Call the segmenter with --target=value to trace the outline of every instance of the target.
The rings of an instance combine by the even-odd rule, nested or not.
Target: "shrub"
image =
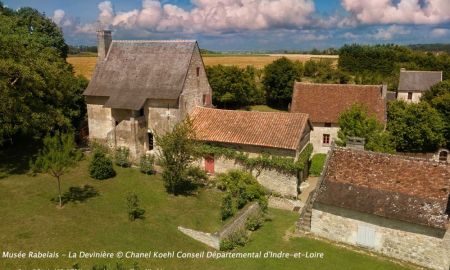
[[[261,227],[263,227],[262,226],[264,222],[264,217],[261,212],[254,214],[249,216],[249,217],[246,222],[245,226],[247,230],[254,231],[255,231]]]
[[[243,230],[240,230],[230,235],[225,239],[221,241],[220,246],[220,250],[224,251],[228,251],[233,249],[238,246],[244,246],[249,241],[249,237],[247,231]]]
[[[321,173],[323,169],[327,154],[315,154],[312,158],[310,170],[309,171],[310,175],[315,176],[319,176]]]
[[[142,155],[140,159],[140,171],[143,173],[148,174],[152,174],[154,171],[154,163],[155,159],[153,155]]]
[[[130,193],[127,195],[127,199],[128,215],[130,220],[133,221],[137,219],[142,219],[144,218],[145,210],[139,207],[139,201],[138,196],[134,193]]]
[[[114,158],[116,165],[117,165],[121,167],[130,167],[131,163],[130,164],[129,153],[129,149],[125,147],[120,147],[115,150],[115,153]]]
[[[113,165],[111,159],[104,154],[104,153],[100,151],[96,151],[90,164],[89,165],[89,173],[91,177],[98,180],[102,180],[114,177],[116,173],[113,168]]]
[[[221,214],[222,220],[225,220],[230,217],[234,215],[235,210],[233,206],[232,198],[231,194],[227,193],[224,197],[223,195],[221,206]]]

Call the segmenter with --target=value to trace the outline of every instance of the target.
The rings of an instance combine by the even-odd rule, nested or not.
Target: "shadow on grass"
[[[89,185],[85,185],[82,187],[70,187],[69,190],[62,195],[62,204],[66,204],[70,202],[75,203],[80,203],[85,201],[90,198],[95,197],[100,195],[98,191],[93,187]],[[56,197],[51,199],[52,202],[59,203],[59,199],[60,198]]]
[[[0,147],[0,179],[8,177],[9,175],[13,175],[24,174],[28,172],[30,168],[29,164],[31,159],[37,154],[39,147],[39,143],[32,139],[25,138],[21,138],[16,140],[12,143],[8,142],[1,146]]]

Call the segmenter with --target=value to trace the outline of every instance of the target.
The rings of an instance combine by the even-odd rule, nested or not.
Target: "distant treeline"
[[[412,45],[408,45],[408,47],[414,50],[428,52],[438,53],[445,52],[449,54],[450,54],[450,44],[416,44]]]
[[[97,46],[89,46],[81,45],[75,46],[69,45],[69,51],[68,51],[70,55],[74,55],[82,53],[97,53]]]

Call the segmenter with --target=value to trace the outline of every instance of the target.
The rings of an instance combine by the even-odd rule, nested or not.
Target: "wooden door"
[[[210,174],[214,174],[214,156],[212,155],[208,156],[207,156],[203,159],[205,159],[205,171]]]

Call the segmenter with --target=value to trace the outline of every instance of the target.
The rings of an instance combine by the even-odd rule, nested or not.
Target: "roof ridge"
[[[181,42],[179,43],[186,42],[198,42],[195,40],[191,40],[185,39],[187,40],[179,39],[175,39],[173,40],[114,40],[111,42],[122,43],[170,43],[176,43]]]
[[[317,83],[305,82],[301,82],[295,81],[295,84],[312,85],[329,85],[348,86],[366,87],[381,87],[384,85],[382,84],[369,85],[361,84],[347,84],[329,83]]]
[[[238,110],[227,109],[211,108],[199,106],[198,106],[195,108],[212,110],[221,111],[235,112],[246,113],[250,113],[269,114],[279,114],[294,115],[298,115],[309,116],[309,114],[305,113],[296,112],[280,111],[268,112],[256,111]]]
[[[402,72],[422,72],[437,73],[442,73],[443,71],[427,70],[399,70]]]
[[[397,154],[384,153],[380,152],[376,152],[368,150],[352,149],[344,147],[339,146],[335,146],[334,145],[333,150],[341,150],[349,152],[358,152],[363,153],[372,154],[380,156],[391,157],[398,158],[406,160],[418,161],[427,162],[432,164],[439,165],[450,166],[450,164],[448,163],[436,161],[436,160],[417,157],[403,155]]]

